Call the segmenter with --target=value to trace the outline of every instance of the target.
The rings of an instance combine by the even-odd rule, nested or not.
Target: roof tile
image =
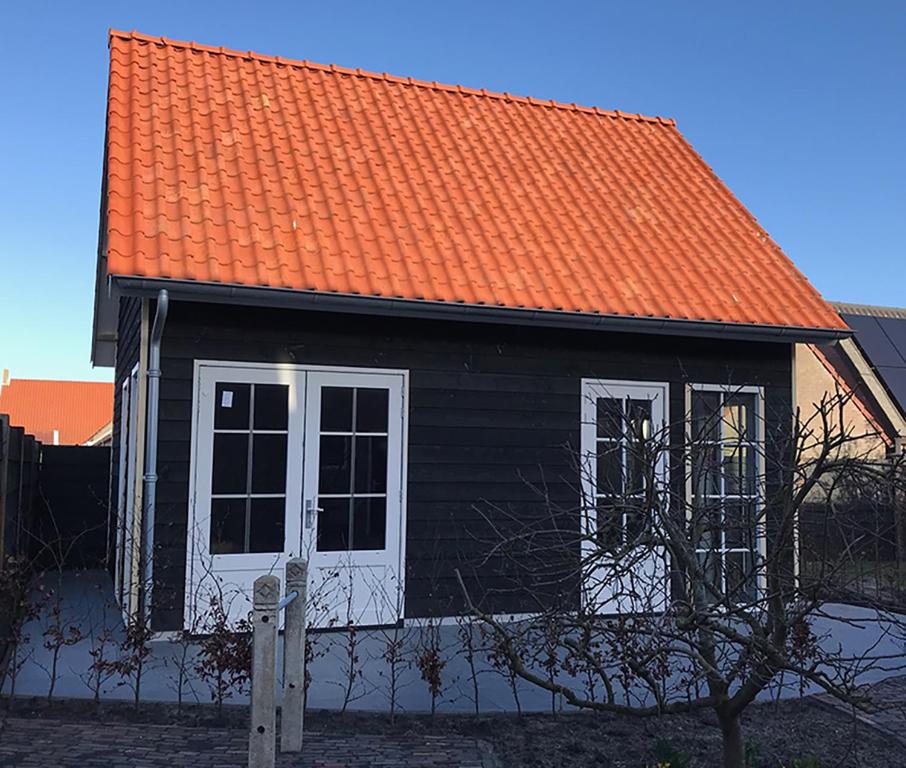
[[[239,284],[468,304],[812,328],[841,328],[845,325],[677,131],[674,121],[323,65],[112,31],[107,144],[108,269],[111,274]]]
[[[86,442],[111,420],[113,412],[113,384],[100,382],[24,379],[11,379],[9,384],[0,387],[0,413],[9,414],[11,426],[21,427],[45,444],[54,444],[54,431],[58,433],[58,443],[64,445],[77,445]]]

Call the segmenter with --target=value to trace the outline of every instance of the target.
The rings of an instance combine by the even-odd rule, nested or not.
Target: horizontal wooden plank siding
[[[173,303],[162,346],[158,501],[155,562],[155,628],[168,630],[181,626],[184,592],[194,360],[211,360],[398,368],[410,371],[406,603],[406,617],[447,614],[460,604],[452,570],[460,565],[495,595],[488,606],[501,613],[529,608],[509,591],[506,562],[476,564],[492,532],[488,521],[512,517],[522,520],[547,516],[552,506],[575,510],[578,505],[578,484],[572,458],[579,445],[579,412],[582,377],[670,382],[671,419],[683,412],[685,382],[764,385],[769,417],[775,412],[778,427],[790,413],[791,352],[789,344],[727,341],[410,320],[219,305]],[[570,523],[561,513],[561,524],[578,525],[574,514]],[[683,439],[679,425],[674,439]]]

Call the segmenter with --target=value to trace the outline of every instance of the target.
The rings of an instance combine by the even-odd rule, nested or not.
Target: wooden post
[[[287,604],[284,624],[283,695],[281,726],[281,752],[300,752],[302,748],[304,711],[305,639],[307,568],[307,560],[300,558],[295,558],[288,561],[286,567],[286,596],[296,593],[296,597]]]
[[[273,768],[275,762],[276,740],[275,732],[276,722],[276,659],[277,609],[280,590],[280,580],[274,575],[263,575],[255,580],[253,591],[253,643],[251,707],[248,764],[249,768]]]

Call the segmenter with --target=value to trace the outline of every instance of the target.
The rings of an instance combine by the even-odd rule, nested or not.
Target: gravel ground
[[[624,716],[579,714],[514,716],[506,715],[438,715],[434,720],[424,716],[400,716],[392,724],[386,716],[368,713],[309,712],[305,728],[321,734],[374,734],[386,736],[465,736],[489,743],[502,767],[551,768],[567,765],[576,768],[647,768],[657,763],[656,745],[660,741],[688,755],[687,768],[719,768],[721,751],[719,731],[710,713],[643,719]],[[906,765],[906,745],[845,713],[807,699],[754,705],[747,711],[743,724],[744,736],[751,750],[753,768],[786,768],[794,758],[816,758],[821,768],[893,768]],[[16,700],[10,709],[18,717],[50,718],[57,721],[144,722],[245,729],[246,709],[228,706],[220,719],[212,707],[187,706],[180,714],[170,705],[145,704],[139,714],[123,704],[105,704],[99,708],[83,701],[60,701],[50,706],[35,700]]]

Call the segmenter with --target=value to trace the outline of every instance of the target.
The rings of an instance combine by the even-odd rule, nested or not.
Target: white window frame
[[[597,399],[601,397],[646,399],[662,403],[662,420],[657,429],[670,429],[669,401],[670,387],[669,382],[584,378],[581,380],[580,427],[580,450],[582,537],[581,555],[584,562],[599,550],[595,540],[598,531],[597,520],[597,458],[598,447],[597,424]],[[652,575],[664,579],[664,595],[657,606],[635,606],[623,600],[602,601],[599,595],[593,610],[603,613],[630,613],[654,608],[659,611],[665,608],[669,597],[669,580],[666,567],[662,574],[657,572],[666,554],[661,552],[657,561],[650,564]],[[667,488],[669,483],[669,471],[668,450],[658,455],[656,471],[662,488]],[[591,599],[588,588],[582,588],[582,600],[589,608]]]
[[[767,555],[767,541],[765,511],[765,398],[763,386],[745,385],[692,383],[687,385],[685,401],[686,411],[685,419],[686,441],[686,489],[687,521],[691,521],[694,490],[692,486],[692,464],[691,447],[694,439],[693,396],[694,392],[712,392],[724,395],[755,394],[755,425],[756,429],[755,448],[755,492],[753,525],[755,529],[755,553],[760,561],[755,565],[756,575],[756,601],[762,600],[767,591],[767,576],[763,566]],[[749,551],[738,548],[728,548],[724,547],[726,532],[722,525],[721,532],[721,547],[718,551],[721,559],[721,579],[725,579],[726,570],[725,561],[727,553]],[[736,497],[723,494],[723,473],[721,473],[721,499],[722,505]],[[721,416],[721,441],[723,434],[723,420]],[[722,589],[726,594],[726,585],[722,584]]]

